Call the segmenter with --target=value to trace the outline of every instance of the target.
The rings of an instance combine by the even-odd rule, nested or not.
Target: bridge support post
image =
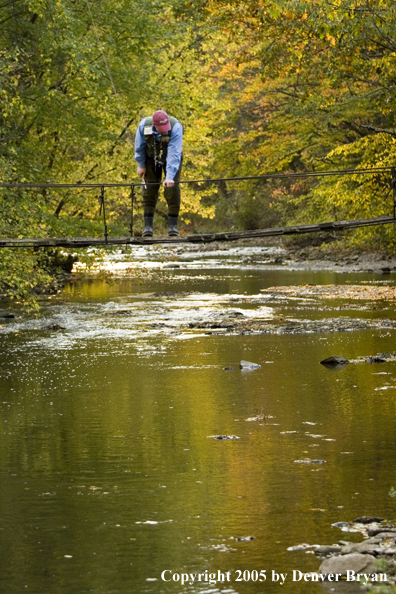
[[[107,245],[108,241],[108,232],[106,220],[105,201],[104,193],[105,193],[104,187],[102,184],[101,189],[101,196],[100,196],[103,215],[104,231],[105,242]]]
[[[131,190],[130,194],[131,202],[131,210],[130,229],[129,228],[131,240],[133,238],[134,234],[134,205],[136,197],[135,189],[135,185],[131,183]]]

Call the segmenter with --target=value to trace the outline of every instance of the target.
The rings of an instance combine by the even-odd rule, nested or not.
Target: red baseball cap
[[[159,132],[166,132],[170,130],[171,130],[171,126],[168,114],[165,111],[159,110],[153,114],[152,122],[158,131]]]

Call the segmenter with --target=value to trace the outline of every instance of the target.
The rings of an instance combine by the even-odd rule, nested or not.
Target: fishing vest
[[[173,127],[178,121],[176,118],[169,116],[169,120],[171,125],[171,130],[165,135],[161,136],[160,141],[157,141],[153,130],[152,117],[146,117],[143,130],[143,135],[146,141],[146,153],[147,157],[157,160],[159,156],[160,160],[165,160],[167,155],[168,144],[170,140]]]

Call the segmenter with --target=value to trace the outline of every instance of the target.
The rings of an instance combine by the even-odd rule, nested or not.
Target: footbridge
[[[33,238],[0,238],[0,247],[7,248],[27,248],[50,247],[82,248],[106,245],[110,246],[123,245],[139,246],[143,245],[160,244],[205,243],[288,235],[296,235],[323,232],[332,232],[377,225],[396,224],[396,167],[379,167],[367,169],[347,169],[343,170],[278,174],[272,173],[257,176],[188,180],[181,180],[179,184],[194,184],[244,181],[248,180],[291,179],[332,176],[383,175],[389,177],[388,192],[384,199],[384,209],[390,193],[394,193],[392,204],[388,206],[392,213],[376,217],[350,220],[341,220],[317,223],[235,232],[226,232],[203,234],[193,234],[177,237],[158,237],[142,238],[134,231],[134,221],[136,206],[136,189],[142,189],[146,184],[140,183],[0,183],[0,189],[20,190],[58,188],[95,190],[100,192],[100,214],[103,224],[103,237],[55,237]],[[110,188],[128,188],[130,193],[130,222],[128,232],[125,236],[119,237],[109,236],[106,215],[106,190]]]

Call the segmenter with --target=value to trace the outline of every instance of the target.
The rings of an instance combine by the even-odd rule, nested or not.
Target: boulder
[[[370,537],[375,536],[379,539],[383,540],[383,539],[387,538],[396,539],[396,529],[392,528],[388,529],[385,527],[381,528],[383,529],[376,528],[378,529],[368,530],[368,534]]]
[[[321,361],[320,364],[330,369],[337,370],[335,369],[340,369],[347,365],[350,362],[345,357],[341,356],[331,356]]]
[[[357,523],[368,524],[376,522],[380,522],[384,520],[384,518],[368,516],[362,516],[353,520],[353,523]]]
[[[358,553],[369,554],[374,556],[385,555],[396,555],[396,533],[385,533],[380,533],[375,536],[358,543],[349,542],[343,548],[341,554]]]
[[[350,553],[352,554],[334,556],[324,560],[319,569],[319,572],[323,575],[340,573],[343,577],[347,575],[347,571],[353,571],[356,573],[364,573],[369,574],[382,572],[376,559],[372,555],[357,553]]]
[[[379,548],[380,539],[376,538],[372,538],[359,543],[350,543],[342,548],[342,555],[345,555],[353,553],[360,553],[365,554],[376,555]]]

